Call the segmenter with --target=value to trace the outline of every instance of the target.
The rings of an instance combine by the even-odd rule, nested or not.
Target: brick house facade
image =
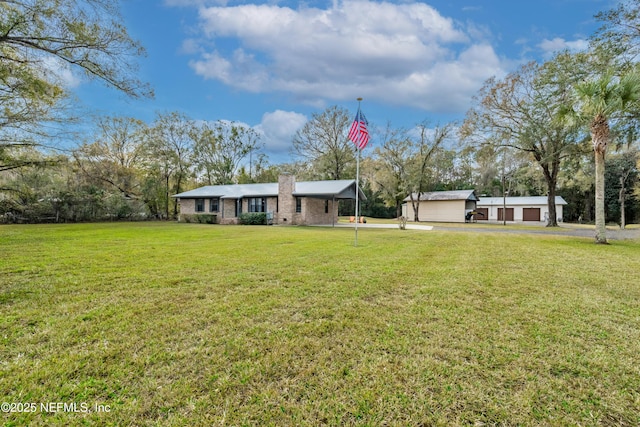
[[[338,217],[338,200],[355,199],[356,187],[354,180],[321,181],[296,182],[295,177],[291,175],[280,175],[278,183],[207,186],[174,195],[179,201],[180,210],[179,221],[184,220],[187,216],[202,215],[213,215],[217,224],[238,224],[241,213],[248,212],[264,212],[272,216],[273,224],[288,225],[312,225],[337,223]],[[366,199],[364,194],[360,191],[360,200]]]

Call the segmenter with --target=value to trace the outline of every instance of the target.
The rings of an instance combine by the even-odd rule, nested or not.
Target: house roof
[[[266,184],[248,184],[226,185],[205,186],[177,194],[171,197],[178,198],[209,198],[213,197],[228,198],[236,198],[256,196],[276,196],[278,192],[278,183],[268,183]]]
[[[205,186],[201,187],[174,195],[171,197],[188,199],[195,198],[210,198],[215,197],[224,198],[269,197],[276,197],[278,194],[278,183],[265,183],[261,184],[241,184],[227,185]],[[355,199],[355,180],[332,180],[330,181],[306,181],[296,182],[293,195],[300,197],[308,197],[346,199]],[[360,200],[367,200],[360,188]]]
[[[506,197],[506,200],[501,197],[481,197],[479,202],[477,204],[478,207],[487,206],[502,206],[506,201],[506,205],[514,206],[535,205],[547,205],[548,201],[546,196],[530,196],[528,197]],[[556,205],[567,205],[568,203],[560,196],[556,196],[555,201]]]
[[[355,180],[329,180],[325,181],[310,181],[296,182],[293,194],[295,196],[318,197],[331,197],[351,199],[355,199]],[[360,188],[360,199],[367,200]]]
[[[440,201],[463,200],[469,200],[476,201],[479,199],[475,194],[474,190],[457,190],[453,191],[442,191],[428,192],[420,193],[420,197],[418,198],[417,193],[413,193],[414,200],[417,199],[422,201]],[[403,200],[406,202],[410,201],[412,197],[408,196]]]

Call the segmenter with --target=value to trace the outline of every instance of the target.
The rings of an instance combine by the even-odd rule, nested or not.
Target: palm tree
[[[585,119],[589,126],[595,158],[595,206],[596,228],[595,242],[599,244],[607,244],[605,220],[605,156],[608,144],[611,138],[611,121],[625,118],[633,108],[636,112],[640,98],[640,75],[631,72],[620,78],[609,72],[601,75],[596,78],[576,84],[575,88],[578,114]]]

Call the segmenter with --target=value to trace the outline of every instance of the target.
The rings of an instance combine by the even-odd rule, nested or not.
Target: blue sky
[[[484,0],[382,1],[348,0],[292,2],[287,1],[125,0],[122,9],[124,20],[131,35],[147,49],[148,57],[139,59],[141,79],[151,84],[156,95],[154,100],[132,100],[92,82],[78,82],[74,90],[82,104],[99,113],[130,116],[151,122],[157,112],[180,111],[197,120],[229,120],[243,123],[261,132],[266,152],[273,163],[292,160],[289,155],[291,137],[313,114],[333,105],[345,107],[355,115],[358,97],[364,98],[362,108],[372,127],[412,127],[425,120],[435,124],[463,118],[473,96],[488,77],[502,76],[531,60],[544,61],[560,48],[581,49],[599,24],[593,16],[616,5],[615,0]]]

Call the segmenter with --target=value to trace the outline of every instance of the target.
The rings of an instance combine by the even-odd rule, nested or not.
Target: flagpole
[[[358,247],[357,246],[358,242],[358,238],[359,208],[359,171],[360,149],[356,146],[357,156],[357,160],[356,183],[356,191],[355,214],[355,220],[356,218],[355,227],[355,239],[354,246]]]
[[[356,179],[356,195],[355,210],[355,237],[354,246],[357,247],[358,243],[358,234],[359,212],[359,164],[361,151],[357,143],[356,145],[357,158]],[[357,98],[358,102],[358,111],[360,111],[361,102],[363,98]]]

